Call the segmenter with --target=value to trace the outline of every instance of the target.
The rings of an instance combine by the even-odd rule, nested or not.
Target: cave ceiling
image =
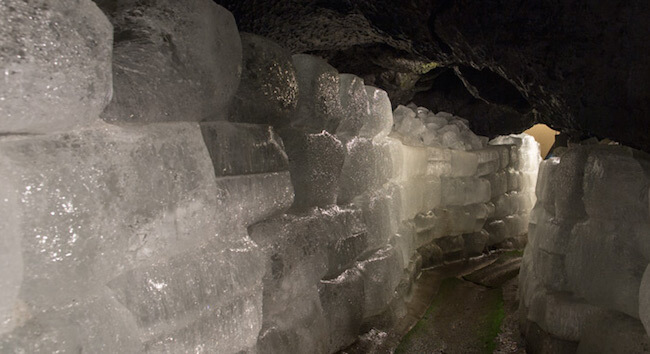
[[[514,1],[483,1],[295,0],[217,0],[220,4],[232,11],[241,30],[269,37],[295,53],[309,53],[324,57],[340,71],[358,74],[369,84],[383,88],[388,92],[394,105],[412,101],[435,110],[446,110],[469,119],[476,133],[490,136],[521,131],[535,123],[544,123],[577,139],[590,137],[609,138],[650,152],[650,24],[650,2],[644,0],[622,1]]]

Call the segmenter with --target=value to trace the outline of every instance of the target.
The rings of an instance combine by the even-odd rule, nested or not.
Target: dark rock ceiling
[[[536,122],[542,122],[577,139],[593,136],[612,139],[650,152],[650,30],[650,2],[643,0],[619,1],[581,1],[559,0],[521,1],[512,0],[490,1],[465,1],[313,0],[216,0],[235,14],[240,30],[269,37],[295,53],[310,53],[322,56],[342,72],[351,72],[388,91],[394,104],[414,101],[435,110],[448,110],[471,119],[474,131],[486,135],[519,132]]]

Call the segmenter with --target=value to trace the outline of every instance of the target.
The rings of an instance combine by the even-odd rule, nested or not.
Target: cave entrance
[[[544,124],[536,124],[523,132],[532,136],[533,136],[540,146],[540,153],[542,158],[545,158],[548,154],[551,148],[555,142],[555,138],[560,133]]]

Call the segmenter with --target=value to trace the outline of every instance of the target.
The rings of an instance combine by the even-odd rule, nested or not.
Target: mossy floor
[[[512,286],[516,287],[516,280],[521,254],[517,252],[509,252],[501,255],[498,260],[486,267],[463,277],[451,277],[443,280],[437,293],[423,318],[403,337],[394,353],[490,353],[521,352],[517,343],[504,337],[500,332],[512,332],[512,324],[503,322],[505,318],[512,320],[513,315],[512,292]],[[509,301],[504,304],[504,288]]]

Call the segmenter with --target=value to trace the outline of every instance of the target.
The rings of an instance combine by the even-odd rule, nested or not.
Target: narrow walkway
[[[443,280],[437,293],[423,318],[405,335],[394,353],[525,353],[516,324],[516,278],[521,260],[521,254],[515,251],[501,254],[491,263],[466,275],[447,278]]]
[[[408,315],[389,332],[372,331],[364,336],[354,345],[341,352],[346,354],[369,353],[446,353],[450,354],[461,353],[525,353],[524,347],[517,324],[517,276],[521,260],[521,251],[501,252],[465,262],[461,262],[430,270],[424,271],[414,286],[412,298],[408,305]]]

